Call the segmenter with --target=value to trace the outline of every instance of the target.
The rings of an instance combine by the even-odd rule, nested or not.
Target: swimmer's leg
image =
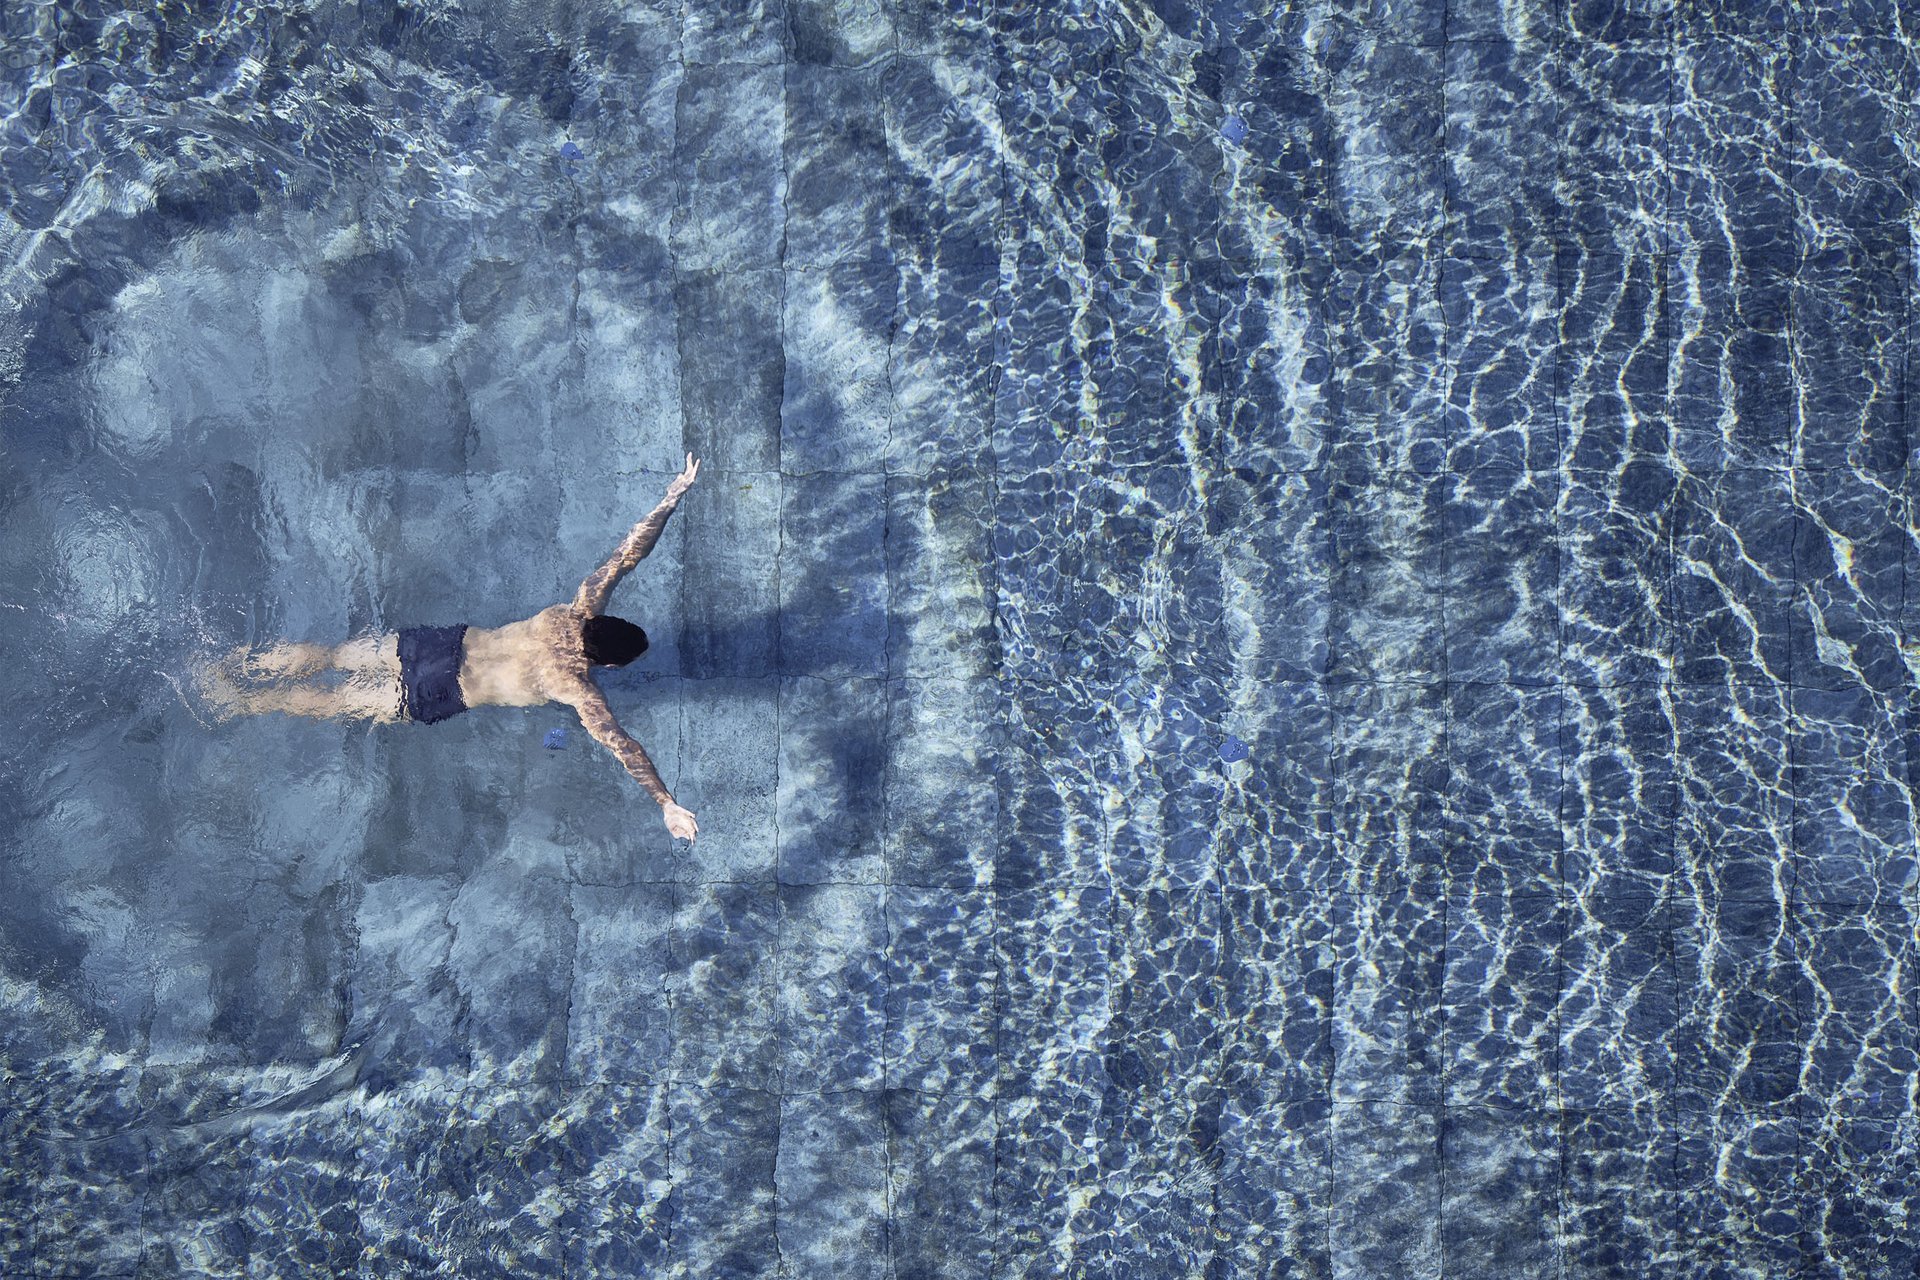
[[[251,679],[303,679],[331,672],[399,677],[399,637],[395,635],[359,635],[344,645],[308,645],[299,641],[288,641],[262,652],[251,652],[243,645],[228,654],[228,662],[235,662]]]
[[[305,683],[248,690],[241,697],[241,710],[248,714],[275,712],[317,719],[367,720],[389,724],[401,718],[400,692],[393,682],[382,679],[351,679],[332,688]]]
[[[250,654],[243,648],[235,651],[248,675],[254,679],[273,680],[301,679],[331,670],[398,675],[397,635],[388,634],[359,637],[337,646],[285,641],[257,654]]]
[[[397,634],[389,633],[357,637],[332,649],[330,663],[334,668],[350,672],[357,676],[380,676],[397,680],[400,675]]]
[[[237,662],[241,670],[250,678],[266,680],[295,679],[316,674],[332,666],[333,646],[296,642],[284,642],[258,653],[253,653],[242,646],[230,652],[228,660]]]

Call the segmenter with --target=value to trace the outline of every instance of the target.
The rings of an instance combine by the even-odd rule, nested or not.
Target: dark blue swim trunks
[[[437,723],[467,710],[459,685],[459,674],[462,662],[465,625],[438,627],[429,626],[404,629],[398,633],[398,653],[403,691],[403,709],[407,718],[423,724]]]

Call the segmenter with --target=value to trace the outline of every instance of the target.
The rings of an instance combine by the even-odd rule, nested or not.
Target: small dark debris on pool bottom
[[[1220,128],[1221,135],[1230,143],[1239,144],[1247,137],[1248,128],[1244,121],[1236,115],[1230,115],[1225,118]]]
[[[549,750],[561,750],[565,748],[567,743],[567,730],[563,728],[553,728],[546,732],[543,744]]]
[[[1218,748],[1219,757],[1226,763],[1234,763],[1248,758],[1249,750],[1247,744],[1232,734],[1228,734],[1221,741]]]
[[[579,160],[584,158],[585,153],[577,144],[570,140],[563,143],[560,149],[560,155],[567,160]]]

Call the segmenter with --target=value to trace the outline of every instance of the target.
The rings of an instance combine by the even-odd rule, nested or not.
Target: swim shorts
[[[437,723],[467,710],[459,685],[459,674],[462,661],[465,625],[439,627],[420,627],[405,629],[398,633],[398,653],[403,693],[403,711],[408,719],[425,724]]]

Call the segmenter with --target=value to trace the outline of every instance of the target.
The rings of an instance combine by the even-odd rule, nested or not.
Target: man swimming
[[[556,701],[573,707],[590,736],[605,746],[663,808],[666,827],[677,838],[694,839],[699,831],[694,814],[675,803],[640,743],[622,731],[591,675],[592,666],[625,666],[649,647],[642,628],[603,611],[616,584],[653,549],[669,517],[697,476],[699,463],[689,452],[684,470],[671,482],[663,500],[630,531],[609,559],[582,582],[574,598],[502,627],[429,626],[355,639],[337,646],[287,642],[251,656],[243,648],[203,672],[201,688],[222,716],[276,711],[315,718],[434,723],[476,706],[531,706]],[[344,673],[339,683],[323,684],[317,680],[331,672]]]

